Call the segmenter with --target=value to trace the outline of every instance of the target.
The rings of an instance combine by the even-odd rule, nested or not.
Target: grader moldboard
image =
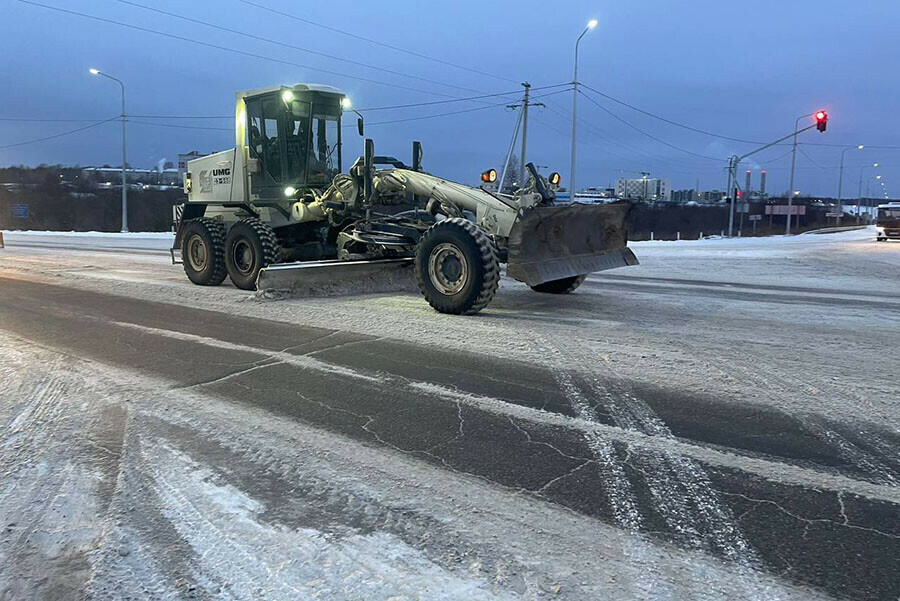
[[[475,314],[489,304],[498,289],[501,263],[507,263],[507,274],[539,292],[562,294],[575,290],[589,273],[638,263],[627,244],[625,221],[630,205],[624,201],[603,205],[554,205],[556,174],[550,184],[529,164],[529,184],[508,195],[463,185],[423,172],[421,144],[414,142],[411,167],[392,157],[375,156],[373,141],[366,138],[364,156],[355,161],[348,173],[342,173],[342,112],[351,107],[344,93],[328,85],[299,84],[240,92],[236,95],[236,148],[189,161],[184,186],[189,200],[180,208],[172,257],[179,253],[187,276],[197,285],[218,285],[228,276],[237,287],[249,290],[280,290],[412,268],[422,294],[434,310],[452,314]],[[481,175],[489,183],[497,174],[492,169]],[[365,135],[362,116],[357,121],[359,136]]]

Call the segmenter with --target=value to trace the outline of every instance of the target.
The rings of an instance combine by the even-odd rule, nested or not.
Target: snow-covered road
[[[870,231],[786,238],[636,243],[642,266],[597,274],[571,297],[543,296],[505,280],[494,303],[481,315],[465,318],[436,314],[414,293],[302,298],[267,303],[233,287],[195,288],[168,259],[169,235],[3,233],[7,248],[0,252],[0,527],[0,598],[467,599],[783,599],[818,598],[897,599],[900,589],[900,414],[894,348],[900,343],[900,244],[876,244]]]

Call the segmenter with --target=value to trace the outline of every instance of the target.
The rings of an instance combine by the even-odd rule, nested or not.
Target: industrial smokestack
[[[747,170],[746,173],[744,196],[746,200],[749,200],[751,189],[751,170]]]
[[[766,193],[766,181],[767,173],[764,169],[762,172],[761,170],[760,191],[760,196],[764,197]]]

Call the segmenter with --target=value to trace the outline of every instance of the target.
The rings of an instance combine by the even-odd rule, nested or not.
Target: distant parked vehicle
[[[896,239],[900,239],[900,202],[892,202],[878,206],[876,218],[876,241],[885,241],[891,238]]]

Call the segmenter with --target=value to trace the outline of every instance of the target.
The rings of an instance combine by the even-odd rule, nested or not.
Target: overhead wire
[[[227,27],[214,24],[204,20],[198,19],[175,13],[129,0],[114,0],[120,3],[164,15],[173,18],[196,24],[259,41],[342,62],[394,75],[470,92],[478,92],[481,91],[465,87],[382,67],[318,51]]]
[[[617,115],[586,94],[579,91],[587,100],[614,118],[630,128],[652,139],[661,144],[687,154],[712,161],[720,162],[724,162],[724,159],[703,155],[680,147],[665,141],[635,126]]]
[[[175,128],[180,129],[203,130],[223,131],[232,132],[235,130],[229,128],[212,127],[200,126],[192,126],[188,125],[159,123],[138,120],[129,118],[127,119],[128,123],[132,123],[151,126]]]
[[[655,114],[630,104],[598,90],[584,83],[579,81],[579,85],[602,97],[640,113],[672,125],[688,130],[710,136],[727,140],[751,144],[765,144],[762,142],[743,139],[716,133],[687,125]]]
[[[468,113],[493,108],[503,107],[507,106],[507,102],[493,104],[448,112],[421,116],[384,121],[365,123],[366,127],[378,125],[392,124],[422,120]],[[560,90],[532,97],[534,99],[546,97],[565,92],[570,90]],[[353,125],[345,125],[345,127],[350,127]]]
[[[419,58],[484,76],[514,83],[519,83],[515,80],[502,76],[430,56],[419,51],[413,51],[340,29],[313,21],[309,19],[285,12],[248,0],[236,0],[236,1],[285,17],[336,33],[373,44]]]
[[[640,147],[631,145],[616,139],[614,135],[604,130],[591,121],[579,116],[578,121],[586,126],[591,133],[603,140],[624,150],[647,157],[644,160],[654,163],[665,165],[667,170],[674,171],[685,168],[703,169],[706,167],[694,167],[684,162],[661,156]],[[571,121],[571,113],[554,102],[550,101],[547,108],[552,111]],[[603,148],[605,152],[612,154],[624,160],[632,160],[613,153],[604,147],[597,146],[597,148]],[[559,110],[552,108],[556,106]],[[566,112],[563,114],[559,111]],[[680,171],[686,173],[686,171]]]
[[[112,121],[120,120],[120,117],[114,117],[112,118],[96,122],[86,126],[52,135],[26,141],[10,144],[0,145],[0,149],[4,149],[32,144],[66,136],[93,128]]]
[[[453,98],[454,96],[430,90],[425,90],[365,77],[357,76],[273,57],[190,38],[170,33],[85,13],[45,4],[31,0],[14,0],[21,3],[83,18],[160,36],[235,54],[301,68],[364,82],[426,94]]]

